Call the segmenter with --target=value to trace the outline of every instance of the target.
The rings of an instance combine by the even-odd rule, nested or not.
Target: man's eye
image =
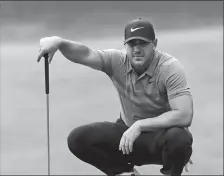
[[[128,42],[129,47],[130,46],[134,46],[136,44],[133,42]]]
[[[148,42],[142,42],[138,45],[140,45],[144,46],[148,44]]]
[[[137,45],[141,46],[145,46],[150,43],[145,41],[137,42],[131,41],[127,43],[129,44],[128,45],[132,47]]]

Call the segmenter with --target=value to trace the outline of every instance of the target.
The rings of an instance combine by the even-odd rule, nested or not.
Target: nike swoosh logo
[[[136,28],[133,28],[135,29],[131,28],[131,32],[133,32],[139,29],[144,28],[145,27],[140,27]]]

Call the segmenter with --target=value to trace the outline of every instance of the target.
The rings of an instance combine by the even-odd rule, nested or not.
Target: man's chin
[[[137,61],[139,60],[133,62],[133,63],[136,69],[137,68],[142,68],[144,65],[144,61],[141,60]]]

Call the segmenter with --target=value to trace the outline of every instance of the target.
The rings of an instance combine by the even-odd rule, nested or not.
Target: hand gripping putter
[[[48,175],[50,175],[50,137],[49,133],[50,135],[49,130],[49,68],[48,57],[48,53],[46,53],[45,55],[44,53],[45,63],[45,90],[47,97],[47,139],[48,153],[47,151],[48,155]]]

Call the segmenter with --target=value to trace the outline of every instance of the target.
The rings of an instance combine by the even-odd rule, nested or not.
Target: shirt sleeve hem
[[[168,100],[175,99],[173,98],[179,97],[184,95],[188,95],[192,96],[193,95],[189,92],[184,92],[180,93],[177,93],[173,95],[170,95],[168,98]]]

